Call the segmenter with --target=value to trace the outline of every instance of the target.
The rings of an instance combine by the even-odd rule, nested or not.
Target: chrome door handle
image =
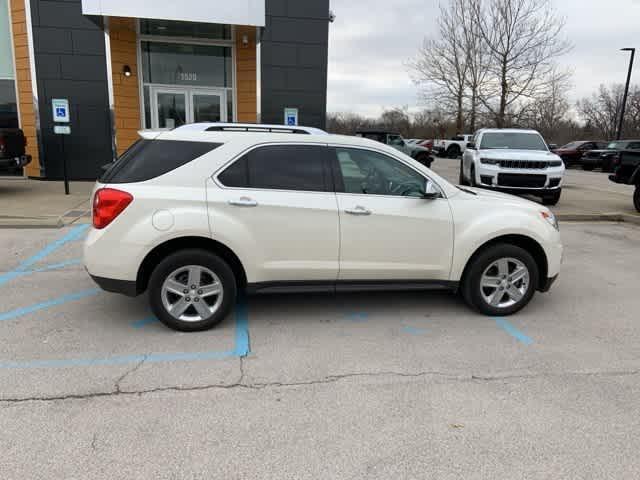
[[[258,203],[250,198],[246,197],[241,197],[240,199],[236,200],[230,200],[228,203],[233,206],[246,207],[255,207],[259,204]]]
[[[371,215],[372,212],[366,208],[362,206],[356,206],[355,208],[351,209],[345,209],[345,213],[349,214],[354,215],[364,216]]]

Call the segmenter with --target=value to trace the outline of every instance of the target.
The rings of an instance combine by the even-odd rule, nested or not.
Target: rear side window
[[[306,191],[328,191],[327,170],[325,158],[327,154],[327,148],[313,145],[273,145],[256,148],[239,159],[226,169],[218,176],[218,180],[227,187]]]
[[[139,140],[122,155],[102,176],[99,180],[102,183],[129,183],[146,181],[172,171],[213,150],[222,144],[217,143],[165,140]]]

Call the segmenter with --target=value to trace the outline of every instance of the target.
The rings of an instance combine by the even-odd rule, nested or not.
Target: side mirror
[[[441,195],[440,191],[436,185],[430,180],[426,180],[424,193],[423,194],[423,198],[426,199],[432,199],[439,198]]]
[[[475,149],[475,143],[471,142],[467,142],[466,147],[469,149]]]

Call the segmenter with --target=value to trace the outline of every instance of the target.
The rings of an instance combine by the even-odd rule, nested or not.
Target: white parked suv
[[[147,132],[98,180],[93,193],[93,226],[84,244],[84,262],[89,273],[104,290],[135,296],[147,291],[152,310],[163,323],[177,330],[192,331],[210,328],[230,313],[239,292],[292,292],[446,288],[461,291],[469,305],[487,315],[509,315],[527,305],[536,290],[547,291],[559,273],[562,247],[556,219],[546,207],[510,195],[456,187],[410,157],[393,148],[368,139],[324,134],[317,130],[284,127],[196,124],[161,132]]]
[[[473,141],[467,147],[462,158],[460,172],[460,184],[495,189],[513,193],[529,193],[540,197],[545,205],[556,205],[560,199],[565,168],[560,157],[550,152],[542,136],[536,130],[508,129],[482,129],[476,133]]]

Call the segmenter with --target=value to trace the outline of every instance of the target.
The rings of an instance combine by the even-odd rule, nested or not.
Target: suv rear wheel
[[[228,264],[215,255],[204,250],[182,250],[165,258],[154,270],[149,281],[149,300],[152,311],[160,321],[172,329],[189,332],[206,330],[212,328],[226,317],[235,304],[237,293],[235,277]]]
[[[640,212],[640,184],[635,186],[635,188],[633,198],[634,205],[637,211]]]
[[[496,244],[486,249],[475,258],[465,274],[462,284],[462,294],[468,304],[484,314],[493,316],[513,314],[527,305],[535,293],[535,289],[538,284],[539,272],[536,262],[528,252],[520,247],[510,244]]]

